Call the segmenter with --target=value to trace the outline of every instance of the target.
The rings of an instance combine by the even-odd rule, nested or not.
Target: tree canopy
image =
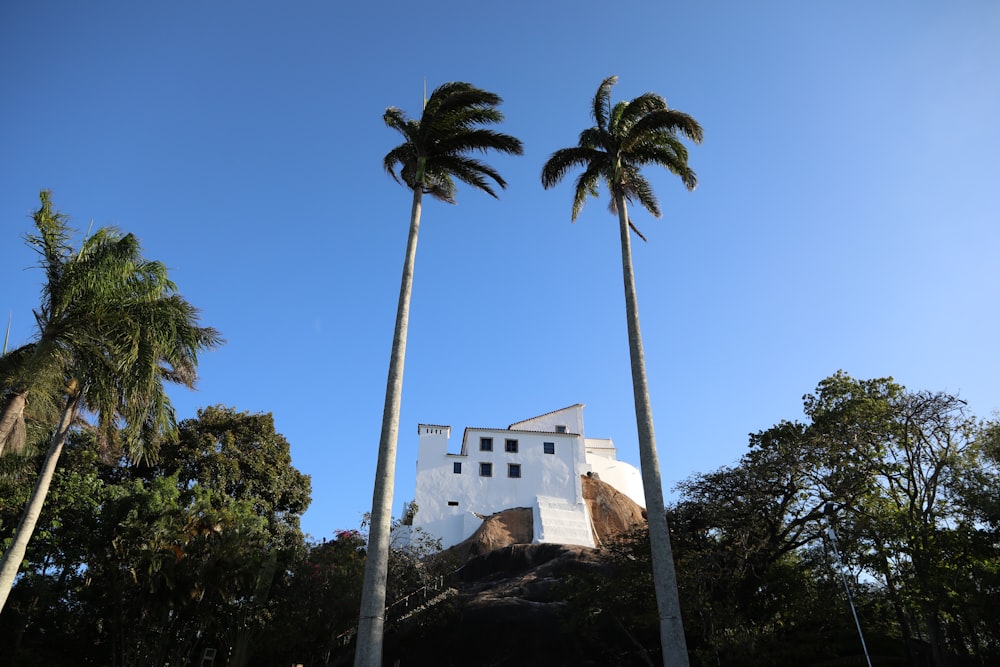
[[[102,227],[73,248],[66,216],[53,210],[49,191],[40,192],[41,208],[34,214],[35,232],[24,237],[38,255],[45,278],[35,316],[38,331],[33,341],[3,356],[0,393],[0,447],[9,442],[12,451],[22,449],[28,398],[45,407],[34,414],[49,420],[61,409],[50,438],[47,454],[14,538],[0,562],[0,611],[5,603],[37,521],[63,447],[71,430],[86,422],[108,452],[124,449],[133,461],[155,456],[160,443],[176,437],[175,415],[164,385],[169,382],[194,387],[199,352],[222,344],[218,332],[198,323],[198,312],[178,292],[163,263],[144,259],[137,237]]]

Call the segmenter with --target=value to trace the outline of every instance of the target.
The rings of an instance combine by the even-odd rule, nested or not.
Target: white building
[[[481,523],[481,518],[506,509],[524,507],[533,508],[534,543],[548,542],[594,546],[589,513],[583,498],[581,476],[592,472],[643,507],[644,499],[640,473],[634,466],[616,460],[616,449],[610,439],[591,439],[584,436],[583,405],[578,404],[512,424],[506,429],[468,427],[464,430],[460,452],[448,453],[451,426],[420,424],[415,496],[417,511],[412,525],[440,539],[445,549],[471,536]]]

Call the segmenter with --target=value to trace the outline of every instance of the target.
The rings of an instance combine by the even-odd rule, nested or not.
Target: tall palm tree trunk
[[[421,214],[422,187],[414,187],[408,239],[404,261],[388,375],[373,499],[355,656],[355,667],[381,667],[389,546],[394,480],[409,313],[419,227]]]
[[[0,561],[0,612],[2,612],[25,554],[27,545],[36,526],[70,427],[75,418],[80,400],[79,393],[74,392],[68,398],[59,423],[50,440],[50,445],[34,489],[17,528],[13,542]]]
[[[19,443],[11,441],[11,436],[14,432],[16,425],[23,420],[23,415],[27,399],[28,391],[23,391],[11,395],[0,414],[0,456],[9,445],[13,451],[19,449]]]
[[[620,225],[621,246],[629,346],[641,470],[649,528],[654,589],[658,608],[660,636],[664,667],[687,667],[689,662],[680,608],[672,551],[665,512],[662,488],[641,335],[634,273],[631,254],[630,232],[625,197],[619,194],[615,196]]]

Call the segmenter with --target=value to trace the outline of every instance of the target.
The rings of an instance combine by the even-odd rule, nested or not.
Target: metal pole
[[[833,551],[836,566],[841,576],[853,618],[856,625],[859,636],[868,667],[872,667],[872,664],[855,606],[837,544],[836,536],[833,527],[832,522],[833,512],[832,503],[827,503],[824,512],[826,515],[828,524],[827,529],[827,535]]]

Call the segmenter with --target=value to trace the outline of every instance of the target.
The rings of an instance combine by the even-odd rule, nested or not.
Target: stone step
[[[576,505],[570,504],[559,498],[544,497],[540,496],[536,500],[538,511],[539,523],[538,538],[540,542],[580,545],[594,547],[594,543],[590,524],[590,520],[584,504]]]

